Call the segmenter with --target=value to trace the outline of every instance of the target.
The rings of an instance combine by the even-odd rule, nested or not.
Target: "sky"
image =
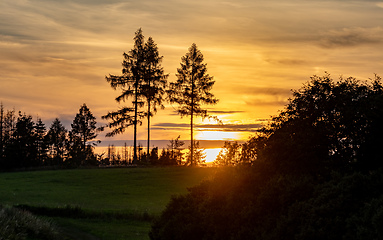
[[[375,73],[383,77],[383,1],[310,0],[238,0],[234,1],[204,0],[140,0],[0,0],[0,99],[6,109],[15,109],[42,119],[48,128],[57,117],[69,128],[82,103],[86,103],[99,123],[103,123],[101,116],[122,106],[114,100],[121,92],[112,89],[105,79],[106,74],[121,75],[122,54],[132,49],[134,33],[141,27],[146,38],[152,37],[164,58],[162,64],[171,82],[176,80],[175,73],[192,43],[196,43],[204,56],[209,75],[214,76],[215,84],[211,92],[220,100],[216,106],[205,106],[211,115],[219,116],[224,125],[197,119],[195,138],[201,140],[245,140],[287,104],[292,89],[298,89],[314,75],[324,75],[327,71],[334,78],[352,76],[362,80],[373,78]],[[182,139],[190,139],[189,118],[180,118],[175,111],[176,106],[166,104],[165,110],[159,110],[152,120],[151,139],[156,140],[170,140],[180,135]],[[103,142],[133,140],[133,127],[121,135],[106,139],[102,133],[99,137]],[[146,139],[146,122],[138,130],[138,139]]]

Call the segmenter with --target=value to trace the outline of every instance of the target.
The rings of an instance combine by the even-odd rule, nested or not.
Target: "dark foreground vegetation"
[[[212,179],[190,189],[188,194],[174,197],[160,217],[154,221],[150,234],[151,239],[383,239],[383,161],[381,153],[383,128],[383,87],[379,77],[364,82],[352,78],[333,80],[328,74],[322,77],[315,76],[299,90],[295,91],[286,108],[254,137],[238,148],[238,158],[220,158],[221,165],[236,165],[236,168],[226,168]],[[242,152],[246,152],[245,157],[241,157]]]

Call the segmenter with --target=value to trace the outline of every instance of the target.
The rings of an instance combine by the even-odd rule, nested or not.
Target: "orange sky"
[[[249,0],[229,1],[207,0],[184,1],[172,0],[127,1],[117,0],[1,0],[0,8],[0,99],[8,110],[14,108],[35,116],[41,117],[48,127],[56,116],[69,127],[81,104],[86,103],[100,123],[101,116],[119,107],[113,99],[120,93],[113,91],[105,80],[105,75],[121,73],[122,53],[130,50],[133,45],[134,32],[141,27],[146,38],[151,36],[158,45],[160,54],[164,56],[163,66],[166,73],[170,73],[169,81],[175,81],[175,73],[181,58],[194,41],[203,54],[208,67],[208,72],[216,81],[212,91],[220,101],[215,107],[207,107],[224,122],[225,126],[218,128],[198,120],[196,139],[227,139],[246,138],[261,124],[282,109],[291,95],[289,89],[297,89],[314,74],[323,75],[326,70],[336,79],[339,75],[368,79],[375,73],[382,76],[383,56],[383,2],[375,1],[285,0],[265,1]],[[168,104],[165,110],[159,111],[152,121],[152,139],[167,140],[181,135],[181,139],[189,139],[188,118],[180,118]],[[133,129],[129,129],[126,133],[113,139],[132,139]],[[139,130],[139,139],[146,139],[145,123]]]

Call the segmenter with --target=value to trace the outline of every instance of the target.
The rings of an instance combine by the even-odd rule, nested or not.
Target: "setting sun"
[[[240,136],[241,135],[237,132],[233,132],[215,131],[198,131],[195,137],[196,137],[197,140],[234,140],[239,138]]]
[[[222,148],[208,148],[210,149],[205,149],[204,151],[206,154],[206,163],[210,163],[214,162],[221,149]]]

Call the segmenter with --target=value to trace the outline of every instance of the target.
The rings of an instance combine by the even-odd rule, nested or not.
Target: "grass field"
[[[0,173],[0,204],[9,206],[24,205],[34,207],[43,207],[49,209],[79,209],[83,212],[92,213],[86,218],[54,216],[49,216],[66,234],[68,239],[148,239],[147,233],[150,228],[150,217],[159,215],[173,195],[187,193],[187,187],[194,186],[204,179],[209,177],[215,172],[215,168],[194,168],[171,167],[167,168],[124,168],[102,169],[84,169],[4,173]],[[112,217],[119,214],[126,217],[114,218]]]

